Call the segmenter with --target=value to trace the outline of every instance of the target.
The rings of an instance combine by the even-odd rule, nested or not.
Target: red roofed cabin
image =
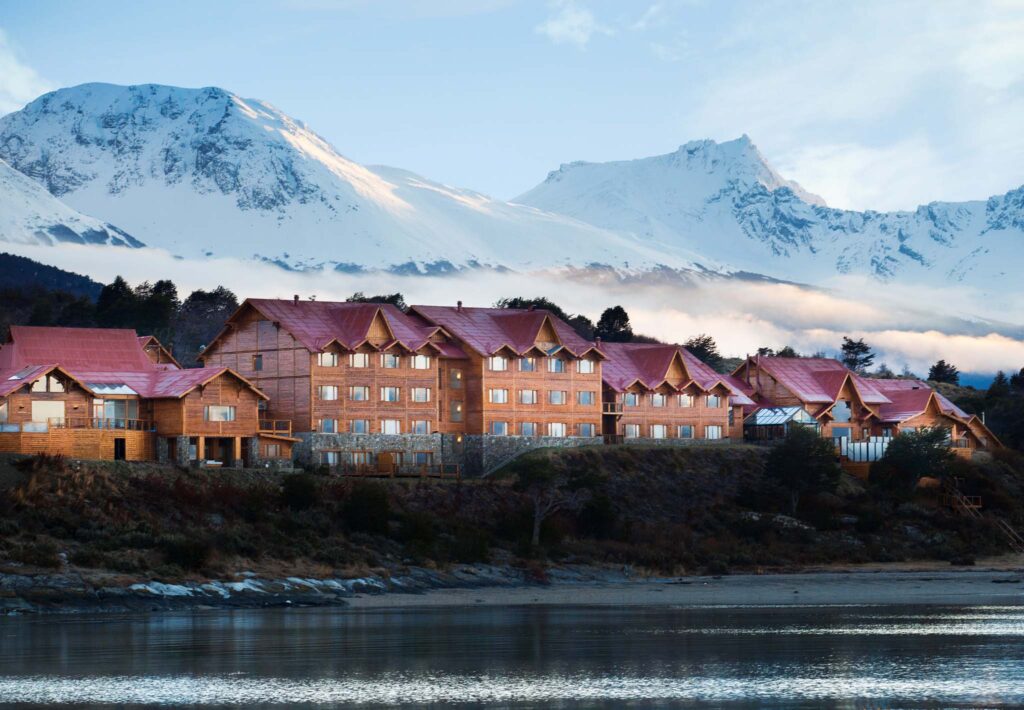
[[[246,459],[256,464],[257,403],[266,397],[246,381],[226,368],[183,370],[158,352],[156,360],[148,348],[156,339],[139,338],[132,330],[11,326],[9,342],[0,347],[0,451],[18,453],[46,453],[93,459],[208,461],[226,465],[240,465]],[[281,454],[281,458],[290,457],[290,443]]]
[[[604,436],[610,442],[677,444],[695,441],[742,440],[743,407],[753,405],[742,382],[716,372],[680,346],[631,343],[599,343],[598,348],[608,358],[603,364]]]
[[[200,356],[206,366],[230,366],[253,382],[270,397],[264,416],[269,426],[293,429],[304,443],[297,453],[302,460],[364,473],[394,473],[406,470],[439,473],[454,473],[455,455],[443,446],[443,434],[461,431],[461,423],[451,426],[438,407],[450,385],[447,376],[441,377],[443,363],[465,360],[465,355],[441,328],[388,304],[312,301],[293,300],[247,299]]]

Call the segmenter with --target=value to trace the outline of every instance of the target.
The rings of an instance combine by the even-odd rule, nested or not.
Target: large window
[[[652,407],[658,408],[662,408],[666,406],[667,397],[663,394],[659,393],[652,393],[651,396],[651,403]]]
[[[44,392],[57,393],[61,393],[65,391],[65,387],[59,378],[54,375],[47,375],[33,382],[31,388],[31,392],[40,393]]]
[[[336,419],[330,418],[320,419],[319,431],[322,433],[337,433],[338,429],[338,423]]]
[[[380,401],[385,402],[398,402],[400,399],[400,390],[398,387],[388,386],[380,388]]]
[[[593,391],[579,391],[577,394],[577,403],[581,405],[593,405],[596,400],[596,393]]]
[[[502,421],[492,421],[490,427],[490,434],[496,436],[506,436],[508,433],[508,422]]]
[[[350,386],[349,391],[349,396],[351,401],[368,401],[370,397],[370,388],[367,386]]]
[[[560,390],[550,390],[548,400],[551,405],[564,405],[567,401],[567,392]]]
[[[431,392],[430,388],[422,387],[415,387],[411,389],[412,401],[420,403],[431,402]]]
[[[533,437],[537,436],[537,424],[534,422],[521,422],[520,425],[520,435],[529,437]]]
[[[204,420],[214,422],[228,422],[235,421],[236,415],[236,407],[229,405],[208,405],[204,407]]]
[[[651,438],[656,439],[663,439],[667,437],[667,426],[660,424],[655,424],[650,426],[650,434]]]
[[[852,415],[852,409],[849,401],[839,401],[832,408],[831,413],[834,421],[840,423],[846,423],[851,421]]]
[[[318,365],[324,367],[337,367],[339,364],[339,354],[335,352],[321,352],[323,353],[318,353],[317,358]]]
[[[401,423],[399,420],[389,419],[381,420],[381,433],[383,434],[396,435],[401,434]]]
[[[429,420],[413,420],[411,423],[411,433],[417,435],[429,435],[431,429]]]
[[[349,355],[349,366],[355,368],[366,368],[370,367],[370,355],[366,353],[353,353]]]
[[[381,367],[387,369],[396,369],[400,367],[401,359],[397,354],[385,353],[381,353]]]
[[[677,434],[678,438],[683,439],[694,439],[694,427],[691,425],[680,425],[677,430]]]
[[[488,389],[488,399],[490,403],[499,404],[503,404],[508,402],[508,389]]]
[[[492,371],[506,371],[508,368],[508,358],[501,356],[492,356],[488,358],[488,368]]]
[[[51,419],[56,420],[63,420],[65,417],[65,401],[53,401],[39,400],[31,402],[31,422],[47,424]]]
[[[548,436],[553,437],[562,438],[566,437],[567,428],[565,423],[556,422],[548,423]]]
[[[594,437],[596,434],[596,428],[595,424],[591,423],[580,423],[578,426],[579,437]]]
[[[412,369],[425,370],[430,369],[431,365],[431,357],[426,355],[414,355],[411,359],[411,365]]]
[[[365,419],[357,419],[355,420],[351,420],[350,425],[350,432],[354,434],[370,434],[370,421]]]
[[[538,401],[537,390],[527,389],[529,390],[520,390],[519,395],[519,401],[521,404],[530,405],[537,404]]]
[[[523,357],[519,359],[519,370],[523,372],[534,372],[536,369],[536,357]]]
[[[623,432],[624,438],[630,439],[631,438],[639,438],[640,434],[640,425],[636,424],[626,424],[623,428]]]
[[[463,403],[459,400],[452,400],[450,403],[450,420],[453,422],[461,422],[463,419]]]
[[[318,395],[320,400],[327,401],[338,400],[338,386],[334,385],[318,385]]]
[[[577,361],[577,372],[581,374],[591,374],[595,372],[595,362],[592,360],[583,359]]]
[[[711,440],[723,439],[723,428],[718,425],[709,425],[705,427],[705,438]]]
[[[548,367],[548,371],[554,373],[564,373],[566,370],[566,361],[556,357],[551,357],[547,359]]]

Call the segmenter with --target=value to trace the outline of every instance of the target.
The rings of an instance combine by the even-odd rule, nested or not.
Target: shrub
[[[386,489],[378,483],[359,481],[353,485],[341,508],[343,523],[348,530],[355,532],[362,532],[378,534],[387,534],[389,527],[390,505]]]
[[[606,494],[601,493],[594,496],[583,506],[577,517],[577,529],[581,535],[598,539],[606,539],[611,538],[615,535],[617,524],[617,516],[611,500]]]
[[[59,551],[56,545],[51,542],[44,542],[30,544],[24,545],[16,549],[13,555],[14,559],[25,564],[39,567],[50,568],[57,568],[61,566],[61,560],[59,556]]]
[[[312,474],[300,473],[286,476],[283,481],[281,492],[282,501],[285,505],[293,510],[306,510],[316,505],[319,499],[319,486]]]
[[[486,532],[477,528],[467,526],[456,529],[448,546],[448,553],[453,561],[465,564],[481,563],[489,561],[490,556],[490,540]]]
[[[208,540],[181,536],[170,536],[162,539],[160,546],[166,563],[177,566],[187,571],[196,571],[204,567],[212,557],[213,549]]]
[[[908,500],[914,496],[919,480],[924,476],[943,479],[948,475],[955,456],[947,444],[948,432],[939,428],[925,428],[918,431],[901,433],[892,440],[882,458],[872,464],[870,470],[869,481],[883,489],[899,500]]]
[[[832,443],[818,435],[811,427],[792,426],[783,441],[771,451],[766,463],[765,477],[788,495],[791,513],[796,513],[800,499],[806,494],[833,493],[838,486],[841,474]]]

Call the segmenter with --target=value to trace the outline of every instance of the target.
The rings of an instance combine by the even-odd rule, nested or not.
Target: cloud
[[[644,31],[651,27],[662,23],[665,19],[664,6],[660,3],[654,3],[648,7],[640,17],[630,25],[630,29],[637,31]]]
[[[293,294],[325,300],[341,300],[355,292],[402,292],[409,303],[489,305],[503,296],[547,296],[570,312],[581,313],[596,320],[604,308],[621,304],[629,313],[635,330],[677,343],[700,333],[710,333],[728,356],[742,356],[762,346],[779,347],[789,344],[804,352],[836,352],[843,336],[862,337],[878,351],[877,360],[899,370],[905,363],[920,374],[941,357],[968,372],[991,373],[999,369],[1017,371],[1024,363],[1024,325],[968,318],[942,311],[940,304],[974,305],[979,301],[973,293],[949,288],[940,293],[916,292],[911,299],[901,288],[866,288],[865,281],[855,276],[838,280],[830,290],[818,290],[787,284],[708,278],[686,283],[652,278],[620,279],[612,276],[570,272],[508,273],[477,272],[441,277],[320,272],[290,272],[271,265],[227,258],[196,260],[179,259],[159,249],[118,250],[114,259],[110,247],[64,245],[59,248],[7,245],[10,250],[36,260],[87,275],[106,284],[121,273],[137,280],[169,278],[178,285],[180,294],[225,285],[241,297],[291,298]]]
[[[553,14],[535,28],[536,32],[547,37],[556,44],[573,44],[582,50],[586,47],[593,35],[598,34],[611,35],[614,31],[604,26],[599,24],[590,10],[570,0],[558,0],[551,5]]]
[[[30,67],[22,63],[3,30],[0,28],[0,116],[21,109],[25,104],[52,89],[51,85],[43,79]]]

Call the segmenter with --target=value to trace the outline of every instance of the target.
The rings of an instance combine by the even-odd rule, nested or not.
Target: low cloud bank
[[[764,346],[777,348],[788,344],[804,352],[836,352],[843,336],[862,337],[879,351],[877,361],[898,370],[905,366],[922,375],[939,357],[955,363],[961,370],[985,373],[1024,367],[1024,327],[1006,316],[1021,311],[1020,296],[1009,295],[1006,303],[984,302],[969,289],[926,290],[906,285],[885,285],[854,278],[837,279],[825,289],[813,289],[790,284],[696,277],[688,280],[646,277],[623,279],[585,272],[539,272],[530,274],[475,272],[443,277],[326,272],[290,272],[273,265],[231,259],[185,260],[158,249],[131,250],[67,245],[57,248],[11,245],[11,250],[41,262],[84,274],[106,284],[119,274],[134,284],[142,280],[172,279],[183,296],[195,289],[225,285],[241,298],[252,297],[343,299],[358,290],[369,294],[402,292],[409,303],[488,305],[505,296],[547,296],[569,311],[584,314],[596,320],[603,308],[620,303],[630,314],[635,331],[678,342],[702,332],[714,335],[724,355],[741,356]]]

